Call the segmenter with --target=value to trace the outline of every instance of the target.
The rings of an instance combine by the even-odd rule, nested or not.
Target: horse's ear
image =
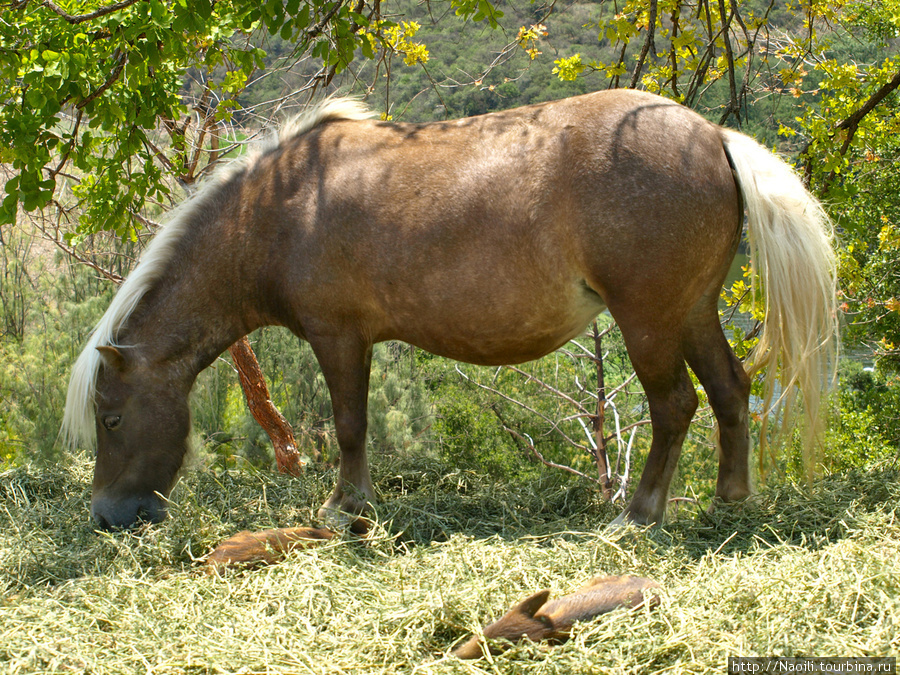
[[[125,371],[127,367],[127,358],[120,350],[112,346],[98,346],[96,349],[100,354],[105,365],[112,368],[120,373]]]

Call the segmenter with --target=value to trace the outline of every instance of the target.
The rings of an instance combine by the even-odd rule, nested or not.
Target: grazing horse
[[[190,422],[188,394],[197,375],[234,341],[263,325],[284,325],[312,346],[330,391],[341,455],[338,482],[319,515],[354,521],[375,498],[366,452],[367,395],[372,345],[399,339],[441,356],[484,365],[514,364],[545,356],[578,334],[606,307],[616,320],[649,402],[653,437],[645,470],[622,518],[642,524],[662,521],[671,479],[698,400],[687,371],[688,364],[705,388],[719,425],[720,459],[716,496],[728,502],[750,494],[748,412],[750,378],[723,335],[716,302],[740,240],[745,206],[754,258],[765,289],[768,317],[752,364],[778,373],[783,391],[799,385],[812,440],[832,377],[836,345],[835,268],[829,220],[789,166],[749,138],[711,123],[681,105],[644,93],[619,89],[453,121],[416,124],[378,122],[353,100],[329,100],[294,121],[267,147],[221,171],[173,214],[118,292],[75,365],[67,398],[63,432],[72,443],[97,446],[91,512],[102,527],[129,527],[139,519],[159,521],[187,448]]]

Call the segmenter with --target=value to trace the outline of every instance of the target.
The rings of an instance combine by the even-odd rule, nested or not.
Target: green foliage
[[[5,247],[0,245],[0,259],[7,270],[12,266],[25,271],[22,276],[3,278],[3,295],[15,294],[25,310],[20,313],[16,306],[15,329],[0,335],[0,467],[28,462],[43,464],[59,460],[61,456],[57,440],[64,404],[70,367],[90,329],[99,318],[109,299],[109,293],[97,294],[96,285],[84,269],[71,269],[54,261],[52,256],[35,254],[31,246],[17,247],[25,236],[16,231]]]
[[[391,50],[402,55],[407,66],[412,66],[418,63],[426,64],[429,58],[429,53],[426,46],[411,40],[420,29],[420,25],[414,21],[410,22],[404,21],[388,28],[385,32],[384,40]]]
[[[0,226],[15,222],[20,205],[27,213],[47,207],[67,182],[82,211],[71,237],[104,230],[116,232],[120,237],[134,237],[134,219],[149,203],[165,201],[175,177],[192,182],[197,168],[181,122],[191,103],[206,115],[212,98],[221,104],[221,111],[203,121],[226,119],[252,73],[264,66],[265,52],[247,39],[255,32],[266,31],[306,52],[330,72],[329,79],[347,68],[359,52],[371,60],[381,48],[401,52],[408,63],[426,62],[429,53],[422,44],[410,41],[417,28],[410,21],[399,24],[380,18],[379,3],[335,3],[328,0],[224,0],[154,0],[120,3],[75,16],[51,3],[13,3],[0,24],[0,95],[0,161],[11,165],[16,174],[5,183],[5,196],[0,207]],[[454,4],[458,15],[495,26],[502,15],[488,0],[464,1]],[[202,96],[189,85],[189,72],[202,82]],[[168,132],[170,147],[161,150],[160,127]]]
[[[577,53],[572,56],[567,58],[561,58],[554,61],[554,66],[552,73],[557,75],[561,81],[575,81],[579,75],[584,71],[585,67],[581,60],[581,55]]]
[[[832,471],[844,471],[851,468],[870,466],[884,460],[900,460],[900,416],[896,415],[900,407],[900,379],[897,375],[864,369],[858,362],[847,361],[842,368],[840,396],[840,418],[831,430],[832,438],[829,443],[834,449],[827,457],[827,468]]]
[[[491,28],[497,28],[499,19],[503,17],[504,13],[488,0],[451,0],[451,4],[455,9],[458,16],[471,19],[476,22],[487,20]]]
[[[525,474],[529,467],[520,451],[512,443],[508,435],[504,432],[490,406],[472,386],[461,385],[451,380],[434,393],[436,403],[434,432],[440,451],[441,458],[450,465],[468,469],[473,469],[499,479],[508,480],[513,476]]]
[[[852,25],[863,27],[868,34],[881,42],[885,42],[900,37],[900,3],[895,0],[871,0],[848,3],[848,22]]]
[[[861,65],[828,58],[817,65],[817,74],[821,79],[818,88],[820,99],[818,106],[808,108],[796,121],[809,141],[811,158],[809,162],[813,180],[824,184],[827,189],[837,176],[848,171],[854,155],[862,154],[896,135],[900,130],[900,124],[895,113],[896,106],[891,104],[880,106],[856,123],[848,123],[859,110],[865,101],[870,98],[900,71],[900,56],[893,55],[886,58],[880,63]]]
[[[893,140],[871,145],[861,152],[850,155],[842,181],[833,188],[831,193],[835,195],[833,211],[841,228],[842,248],[840,257],[843,303],[848,325],[848,337],[852,344],[873,345],[879,358],[879,368],[896,372],[900,367],[900,272],[896,266],[900,249],[900,177],[895,167],[900,155],[900,144]]]
[[[369,445],[378,453],[403,457],[431,454],[433,439],[430,432],[434,420],[433,403],[428,395],[427,384],[424,374],[417,366],[415,348],[399,343],[389,343],[376,346],[374,350],[370,382],[369,409]]]
[[[322,374],[311,348],[284,328],[269,327],[258,330],[250,336],[252,346],[265,376],[271,399],[293,428],[299,451],[309,458],[320,452],[326,462],[337,463],[338,457],[330,396]],[[375,346],[370,380],[368,440],[370,450],[379,455],[405,456],[427,454],[431,445],[432,406],[422,374],[417,370],[412,349],[394,342]],[[247,465],[262,468],[274,467],[274,455],[268,436],[252,417],[243,399],[243,393],[229,358],[226,354],[200,375],[192,393],[192,417],[198,445],[205,463],[229,467]]]
[[[27,211],[43,208],[51,201],[63,176],[75,172],[85,177],[71,188],[83,206],[78,232],[109,230],[124,236],[132,230],[130,214],[142,211],[148,200],[162,200],[169,192],[156,159],[154,131],[161,120],[177,120],[187,111],[181,96],[186,70],[196,67],[208,72],[226,62],[246,73],[261,64],[262,51],[230,41],[237,31],[256,22],[263,8],[259,3],[151,0],[101,15],[68,15],[47,5],[20,4],[7,12],[0,26],[0,96],[6,103],[0,111],[0,148],[17,174],[7,182],[0,223],[13,223],[18,203]]]
[[[758,341],[757,334],[758,323],[765,320],[764,301],[764,293],[758,279],[754,278],[752,265],[747,255],[739,254],[735,261],[743,260],[744,264],[740,265],[740,277],[732,280],[728,280],[720,294],[722,323],[725,328],[728,339],[737,356],[742,359],[746,358]]]

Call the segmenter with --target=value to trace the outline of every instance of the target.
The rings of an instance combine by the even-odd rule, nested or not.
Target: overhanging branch
[[[837,127],[839,129],[845,129],[849,131],[851,135],[854,134],[863,118],[867,115],[891,93],[900,87],[900,71],[898,71],[891,80],[881,87],[864,103],[862,107],[840,123]]]
[[[878,89],[864,102],[862,106],[835,126],[835,133],[842,130],[847,132],[839,152],[842,158],[847,154],[861,122],[867,116],[892,93],[900,87],[900,70],[892,78]],[[805,174],[808,183],[812,173],[813,158],[809,153],[809,146],[808,144],[800,154],[805,156]],[[827,189],[837,176],[837,172],[833,169],[824,181],[824,187]]]
[[[87,14],[71,15],[50,0],[45,0],[40,4],[49,9],[70,23],[77,24],[99,18],[136,4],[140,0],[126,0],[103,7]]]

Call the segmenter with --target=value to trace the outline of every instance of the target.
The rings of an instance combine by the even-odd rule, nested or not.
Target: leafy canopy
[[[19,0],[7,5],[0,23],[0,161],[11,166],[15,175],[5,183],[6,195],[0,207],[0,225],[14,223],[19,206],[31,212],[51,205],[58,197],[62,178],[68,177],[80,207],[73,231],[79,235],[108,229],[123,237],[132,233],[132,220],[149,202],[166,199],[171,176],[190,184],[196,177],[196,160],[187,143],[183,118],[189,113],[184,95],[189,70],[204,90],[198,104],[205,119],[214,122],[226,118],[252,74],[264,67],[265,54],[250,38],[261,30],[295,44],[297,53],[309,53],[322,67],[314,83],[326,83],[360,55],[372,59],[379,50],[402,51],[409,62],[427,61],[427,48],[410,41],[418,26],[382,19],[379,2],[328,0],[129,0],[103,6],[96,2]],[[452,4],[461,17],[488,21],[493,27],[502,13],[485,0],[455,0]],[[156,131],[161,127],[167,131],[164,148]]]

